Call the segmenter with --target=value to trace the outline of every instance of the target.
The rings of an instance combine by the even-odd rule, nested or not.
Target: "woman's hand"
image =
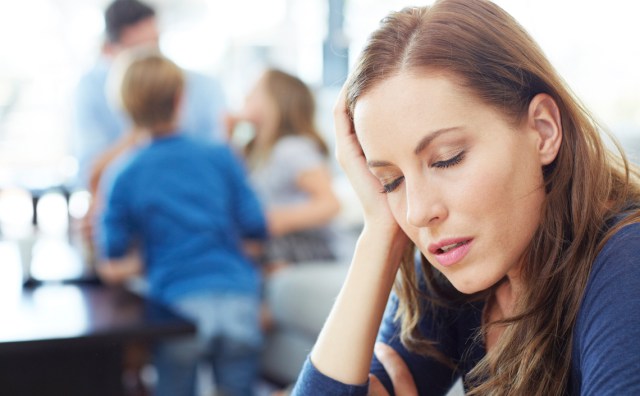
[[[389,207],[386,196],[380,192],[382,186],[380,182],[370,171],[366,163],[366,159],[355,132],[346,107],[346,86],[341,90],[334,109],[334,117],[336,140],[336,159],[345,172],[362,205],[365,219],[365,225],[372,225],[385,228],[384,232],[388,235],[395,235],[404,236],[393,216]]]
[[[414,380],[406,364],[400,355],[391,347],[383,343],[376,343],[375,350],[376,356],[383,366],[389,375],[396,395],[403,396],[416,396],[418,395]],[[388,396],[389,394],[382,384],[375,375],[370,374],[369,378],[370,382],[368,396]]]
[[[336,155],[353,186],[363,206],[365,217],[365,226],[356,245],[351,265],[340,293],[311,353],[311,361],[320,372],[338,381],[348,384],[364,384],[367,380],[375,342],[386,305],[403,255],[409,245],[408,239],[395,220],[388,205],[386,197],[380,193],[381,185],[368,169],[364,155],[353,129],[345,107],[345,89],[343,88],[334,111],[336,134]]]

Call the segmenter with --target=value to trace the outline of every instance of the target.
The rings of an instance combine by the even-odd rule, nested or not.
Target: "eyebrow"
[[[434,140],[441,135],[463,129],[459,126],[452,127],[439,129],[429,133],[420,140],[416,146],[414,150],[414,154],[418,155],[431,144],[433,140]],[[367,162],[368,167],[372,168],[377,167],[382,167],[391,166],[392,164],[387,161],[383,161],[373,160]]]
[[[436,130],[428,134],[419,141],[414,150],[414,154],[418,155],[431,144],[433,140],[434,140],[441,135],[462,129],[459,125],[454,127],[444,128]]]

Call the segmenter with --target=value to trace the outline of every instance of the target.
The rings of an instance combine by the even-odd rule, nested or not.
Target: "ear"
[[[546,165],[550,164],[557,156],[562,140],[562,124],[559,109],[554,99],[548,94],[542,93],[535,96],[529,104],[527,125],[530,130],[535,133],[538,143],[537,147],[541,164]]]

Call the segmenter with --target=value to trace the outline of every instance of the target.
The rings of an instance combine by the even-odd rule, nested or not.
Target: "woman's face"
[[[390,208],[398,224],[432,264],[446,276],[459,291],[471,293],[486,289],[507,275],[511,278],[517,277],[523,255],[539,224],[544,194],[539,134],[524,122],[522,127],[514,127],[497,111],[481,102],[443,74],[428,74],[400,75],[385,80],[357,100],[354,112],[354,126],[371,171],[381,181],[381,190],[385,190]]]

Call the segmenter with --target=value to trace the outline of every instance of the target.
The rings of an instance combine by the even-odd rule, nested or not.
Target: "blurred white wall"
[[[10,181],[18,172],[28,178],[43,179],[41,169],[53,169],[63,175],[73,170],[68,159],[71,94],[77,78],[95,60],[102,37],[102,12],[107,0],[0,0],[0,185]],[[240,107],[247,89],[265,64],[274,65],[296,74],[319,90],[321,123],[327,136],[331,135],[330,107],[339,86],[322,87],[322,44],[327,34],[328,0],[148,0],[158,8],[163,34],[161,45],[164,51],[182,66],[218,76],[223,84],[232,108]],[[633,153],[640,145],[640,61],[640,48],[635,41],[640,35],[640,24],[635,20],[640,6],[626,0],[495,0],[516,17],[537,40],[560,72],[590,109],[624,141]],[[367,37],[386,13],[413,3],[399,0],[345,0],[345,39],[350,43],[349,60],[352,64]]]

